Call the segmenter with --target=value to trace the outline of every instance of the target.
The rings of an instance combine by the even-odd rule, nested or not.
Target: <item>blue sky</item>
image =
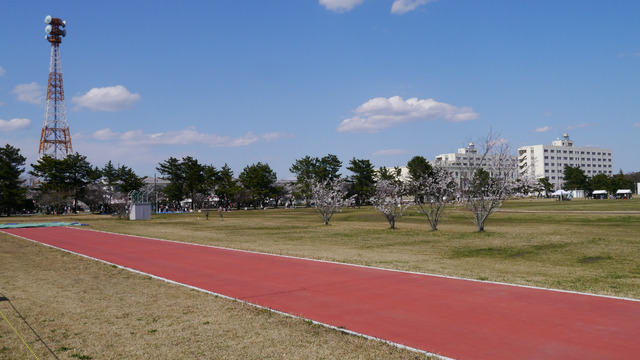
[[[411,157],[419,154],[432,161],[439,153],[453,152],[493,128],[514,147],[550,143],[567,131],[577,146],[597,146],[613,150],[615,171],[640,171],[636,150],[640,133],[640,30],[638,1],[588,1],[368,0],[188,1],[15,1],[2,4],[4,33],[0,55],[0,143],[19,147],[30,163],[35,163],[42,124],[51,45],[44,39],[45,15],[66,19],[68,36],[61,43],[62,65],[68,119],[74,150],[86,156],[95,165],[102,166],[109,160],[132,167],[138,174],[152,176],[159,161],[189,155],[218,168],[227,162],[237,175],[246,166],[260,161],[268,163],[281,178],[291,178],[288,168],[301,157],[336,154],[345,166],[351,158],[368,159],[376,166],[404,166]]]

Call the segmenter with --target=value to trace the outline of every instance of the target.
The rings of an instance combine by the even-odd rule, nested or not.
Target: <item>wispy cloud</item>
[[[374,157],[375,156],[392,156],[401,155],[409,153],[409,151],[404,149],[382,149],[384,150],[380,150],[373,152]]]
[[[117,86],[109,87],[93,88],[83,95],[73,97],[71,101],[76,104],[76,108],[79,109],[86,108],[95,111],[102,111],[113,112],[127,110],[133,107],[141,98],[139,94],[129,92],[123,85],[115,85]]]
[[[16,95],[17,100],[37,105],[42,104],[45,97],[44,87],[34,82],[27,84],[19,84],[10,92]]]
[[[29,119],[23,118],[16,118],[9,120],[10,121],[0,119],[0,131],[9,132],[27,128],[31,125],[31,121]]]
[[[571,130],[580,128],[584,128],[592,125],[589,123],[582,123],[580,124],[574,125],[570,125],[566,126],[567,131],[568,130]]]
[[[540,133],[545,132],[549,132],[547,131],[551,130],[551,127],[547,126],[542,126],[544,127],[539,127],[535,129],[535,132]]]
[[[350,11],[357,6],[362,4],[365,0],[319,0],[319,4],[323,6],[328,10],[335,12],[342,13]],[[414,10],[420,6],[437,0],[394,0],[391,9],[391,13],[396,14],[404,14]]]
[[[388,98],[381,97],[372,99],[361,105],[354,112],[356,115],[341,122],[337,129],[340,132],[371,133],[375,133],[387,128],[410,122],[421,121],[430,121],[438,119],[442,119],[452,122],[459,122],[472,120],[477,118],[478,114],[474,112],[472,108],[468,107],[459,108],[449,104],[438,102],[432,99],[423,99],[411,98],[405,101],[398,96]]]
[[[269,142],[284,138],[292,137],[293,134],[274,132],[261,135],[256,135],[250,132],[238,137],[223,136],[198,132],[195,128],[191,127],[190,128],[167,132],[150,133],[146,133],[142,130],[132,130],[121,133],[115,132],[108,128],[99,130],[88,136],[79,133],[74,135],[77,138],[90,138],[102,141],[115,141],[121,144],[129,146],[134,145],[160,146],[165,145],[182,145],[203,144],[213,148],[222,147],[231,147],[248,146],[261,140]]]
[[[633,127],[640,127],[640,123],[635,123]]]
[[[347,12],[351,10],[356,6],[362,4],[365,0],[319,0],[319,4],[323,6],[328,10],[340,13]]]
[[[98,140],[111,140],[116,139],[119,135],[119,133],[111,131],[111,129],[107,128],[96,131],[96,132],[93,133],[92,137]]]
[[[290,133],[272,132],[271,133],[267,133],[262,135],[261,138],[268,142],[275,141],[284,138],[290,138],[294,137],[294,135]]]
[[[6,74],[6,70],[1,66],[0,67],[0,76],[2,76]]]
[[[392,5],[391,13],[396,14],[404,14],[411,11],[415,10],[416,8],[420,6],[437,0],[395,0]]]

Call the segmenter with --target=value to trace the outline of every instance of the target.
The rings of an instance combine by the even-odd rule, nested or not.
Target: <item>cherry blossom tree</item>
[[[338,178],[333,180],[329,179],[321,182],[315,181],[315,180],[311,182],[311,201],[314,207],[314,209],[321,217],[325,225],[328,225],[332,217],[336,212],[340,212],[342,208],[348,205],[351,200],[346,197],[348,187],[342,178]]]
[[[413,180],[411,187],[415,192],[415,201],[418,208],[418,212],[425,215],[433,231],[435,231],[444,214],[448,202],[453,199],[456,191],[456,183],[451,173],[445,169],[438,167],[434,167],[430,174],[425,174]]]
[[[509,143],[498,135],[489,130],[488,135],[478,141],[481,150],[472,162],[471,159],[465,173],[468,177],[462,180],[460,186],[460,195],[472,213],[474,223],[480,232],[484,231],[486,221],[489,215],[501,207],[502,203],[512,195],[517,190],[517,169],[514,158],[511,154]]]
[[[395,223],[397,218],[403,215],[404,212],[410,204],[404,204],[403,201],[402,196],[405,192],[405,188],[404,183],[386,180],[381,180],[376,183],[376,188],[373,195],[370,200],[376,209],[382,213],[388,221],[391,229],[395,229]]]

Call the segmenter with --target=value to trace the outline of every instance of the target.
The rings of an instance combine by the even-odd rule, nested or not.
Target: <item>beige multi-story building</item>
[[[474,143],[470,143],[466,148],[459,148],[456,153],[441,154],[435,157],[434,166],[440,167],[449,171],[458,183],[463,179],[470,177],[470,174],[475,168],[480,167],[492,173],[495,171],[502,171],[510,177],[514,179],[518,177],[518,161],[516,156],[504,154],[506,157],[497,158],[491,154],[487,155],[479,153]],[[504,170],[499,170],[501,168]]]
[[[545,178],[554,186],[556,190],[561,189],[564,183],[564,175],[563,173],[565,165],[582,169],[587,177],[592,177],[598,174],[605,174],[609,176],[613,175],[613,168],[612,153],[611,149],[606,149],[591,147],[575,147],[573,141],[569,139],[569,135],[565,133],[562,139],[558,139],[552,142],[552,145],[541,145],[523,146],[518,149],[518,164],[520,172],[527,172],[537,178]]]
[[[459,148],[456,153],[449,153],[437,155],[435,160],[430,163],[435,167],[443,168],[451,173],[457,183],[460,184],[463,179],[468,179],[476,168],[482,168],[492,174],[496,171],[502,172],[514,179],[518,177],[518,160],[517,156],[505,154],[505,157],[498,158],[491,154],[487,155],[479,153],[474,143],[470,143],[466,148]],[[410,175],[406,166],[400,166],[400,180],[405,181],[410,180]],[[390,171],[396,168],[389,168]]]

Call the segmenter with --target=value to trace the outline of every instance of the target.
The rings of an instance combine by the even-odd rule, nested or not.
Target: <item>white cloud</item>
[[[418,7],[428,3],[436,0],[395,0],[392,5],[391,13],[396,14],[403,14],[414,10]]]
[[[96,111],[105,111],[112,112],[126,110],[131,108],[142,98],[139,94],[129,92],[122,84],[110,87],[94,88],[83,95],[73,97],[71,101],[76,104],[78,109],[85,108]]]
[[[141,130],[127,131],[118,138],[128,144],[153,145],[178,145],[205,144],[211,147],[227,147],[244,146],[249,145],[258,141],[258,137],[250,132],[243,136],[234,138],[226,136],[220,136],[213,134],[200,133],[192,128],[162,133],[146,134]]]
[[[42,103],[45,97],[44,88],[43,86],[39,85],[35,82],[27,84],[19,84],[10,92],[16,95],[18,100],[29,103],[38,105]]]
[[[589,126],[592,124],[586,123],[582,123],[580,124],[574,125],[570,125],[566,127],[567,130],[571,130],[580,128],[584,128]]]
[[[6,74],[6,70],[1,66],[0,67],[0,76],[2,76]]]
[[[212,147],[234,147],[251,145],[261,140],[268,141],[273,141],[281,138],[292,137],[292,134],[274,132],[265,134],[259,136],[249,132],[244,135],[239,137],[221,136],[213,134],[200,133],[194,128],[190,128],[169,132],[147,133],[141,130],[133,130],[122,133],[115,132],[108,128],[104,128],[95,132],[90,136],[94,139],[104,141],[115,140],[124,145],[148,145],[152,146],[167,145],[182,145],[203,144]],[[81,136],[79,133],[76,137]]]
[[[550,128],[552,127],[546,126],[542,126],[544,127],[539,127],[535,129],[535,132],[542,133],[542,132],[546,132],[552,129]]]
[[[383,149],[385,150],[380,150],[373,152],[374,157],[375,156],[391,156],[407,154],[409,150],[399,149]]]
[[[319,0],[319,4],[323,6],[328,10],[341,13],[343,12],[347,12],[351,10],[356,6],[362,4],[365,0]]]
[[[640,127],[640,123],[636,123],[635,122],[634,127]]]
[[[271,132],[273,133],[268,133],[264,134],[261,136],[265,141],[269,142],[281,139],[282,138],[290,138],[294,136],[294,135],[289,133]]]
[[[105,128],[97,131],[92,134],[92,137],[98,140],[110,140],[114,139],[118,137],[119,133],[111,131],[109,128]]]
[[[372,99],[361,105],[354,111],[355,116],[342,121],[336,131],[343,132],[374,133],[390,127],[409,122],[420,121],[429,121],[442,118],[451,122],[461,122],[476,119],[479,115],[473,112],[473,108],[467,107],[459,108],[445,103],[441,103],[431,99],[426,99],[420,100],[416,98],[411,98],[405,101],[397,95],[388,99],[381,97]]]
[[[11,132],[9,131],[14,131],[26,128],[30,126],[32,122],[28,119],[25,119],[15,118],[8,121],[0,119],[0,131]]]

